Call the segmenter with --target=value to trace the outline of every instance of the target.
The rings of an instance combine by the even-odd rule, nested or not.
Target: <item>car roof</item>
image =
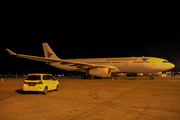
[[[29,74],[27,75],[52,75],[52,74],[40,73],[31,73]]]

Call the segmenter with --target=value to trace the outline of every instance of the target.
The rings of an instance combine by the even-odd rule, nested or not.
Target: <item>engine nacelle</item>
[[[97,68],[89,70],[89,74],[97,77],[110,77],[111,76],[111,72],[109,68]]]

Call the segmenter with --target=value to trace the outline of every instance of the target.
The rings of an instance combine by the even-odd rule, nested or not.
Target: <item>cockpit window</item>
[[[168,61],[163,61],[163,63],[168,63]]]

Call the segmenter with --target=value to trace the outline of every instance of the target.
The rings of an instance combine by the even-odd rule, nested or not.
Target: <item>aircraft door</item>
[[[153,59],[151,61],[151,66],[157,66],[156,61],[157,60]]]
[[[129,66],[129,62],[127,60],[124,65],[127,66]]]

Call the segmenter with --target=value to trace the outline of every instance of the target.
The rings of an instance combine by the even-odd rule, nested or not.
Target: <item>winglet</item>
[[[12,55],[18,55],[16,53],[7,48],[5,49]]]

